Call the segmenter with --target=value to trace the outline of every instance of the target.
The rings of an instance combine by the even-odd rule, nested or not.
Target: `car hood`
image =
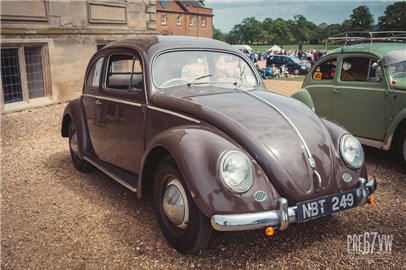
[[[287,198],[290,204],[328,194],[337,189],[337,183],[331,178],[334,174],[333,169],[334,162],[331,136],[323,123],[312,110],[293,98],[261,90],[248,92],[235,90],[213,89],[207,92],[196,87],[180,90],[171,91],[157,95],[151,100],[154,105],[179,112],[197,118],[214,126],[229,136],[245,149],[256,161],[264,171],[281,196]],[[306,149],[309,149],[315,163],[315,167],[322,180],[321,187],[308,160]]]

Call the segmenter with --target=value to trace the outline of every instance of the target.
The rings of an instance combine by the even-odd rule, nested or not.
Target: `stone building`
[[[197,0],[175,1],[161,1],[156,2],[156,15],[157,31],[163,35],[173,35],[192,36],[212,38],[213,32],[213,9],[203,7]]]
[[[73,99],[80,94],[83,78],[88,61],[95,51],[111,41],[126,38],[132,35],[148,34],[157,34],[156,27],[156,0],[150,0],[35,0],[1,0],[1,69],[0,100],[1,112],[9,112]]]

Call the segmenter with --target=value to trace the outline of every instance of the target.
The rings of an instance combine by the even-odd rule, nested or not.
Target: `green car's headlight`
[[[340,142],[340,151],[341,155],[345,162],[348,167],[352,169],[357,169],[361,168],[364,162],[364,152],[361,144],[354,136],[347,134],[343,136],[342,135]]]
[[[240,194],[245,192],[249,190],[253,184],[254,178],[254,171],[252,163],[250,159],[243,153],[239,151],[235,150],[231,150],[223,153],[220,158],[218,167],[219,171],[219,175],[222,182],[225,187],[230,191],[234,193]]]

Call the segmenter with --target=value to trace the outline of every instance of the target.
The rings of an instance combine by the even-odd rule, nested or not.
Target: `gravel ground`
[[[240,269],[405,269],[406,261],[406,226],[406,204],[403,200],[406,181],[406,173],[400,170],[387,152],[366,148],[366,157],[369,174],[377,176],[379,185],[375,197],[377,202],[375,206],[368,205],[318,220],[299,225],[293,224],[284,232],[269,238],[261,231],[222,233],[215,232],[207,249],[198,255],[181,255],[169,246],[162,235],[155,217],[150,196],[137,201],[135,195],[99,171],[83,174],[76,171],[71,164],[67,140],[60,137],[60,122],[65,103],[36,109],[3,115],[1,121],[1,179],[1,269]],[[373,255],[347,252],[347,235],[362,235],[367,232],[377,232],[381,235],[393,235],[392,251],[385,254],[375,251]],[[286,93],[299,88],[301,83],[270,80],[266,82],[270,89]],[[375,250],[379,248],[375,242]]]

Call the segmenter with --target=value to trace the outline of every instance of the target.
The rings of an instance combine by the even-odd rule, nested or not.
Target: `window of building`
[[[164,13],[161,18],[161,23],[162,25],[166,25],[167,23],[167,17]]]
[[[22,101],[28,102],[31,99],[43,97],[47,95],[45,79],[44,64],[44,51],[43,46],[22,45],[8,48],[6,47],[1,48],[1,68],[2,90],[4,104],[12,103]]]
[[[176,23],[179,27],[182,23],[182,17],[183,16],[179,15],[178,14]]]
[[[189,24],[192,28],[194,25],[194,17],[192,16],[190,18],[190,22]]]
[[[206,19],[204,18],[202,18],[201,25],[202,27],[206,27]]]

